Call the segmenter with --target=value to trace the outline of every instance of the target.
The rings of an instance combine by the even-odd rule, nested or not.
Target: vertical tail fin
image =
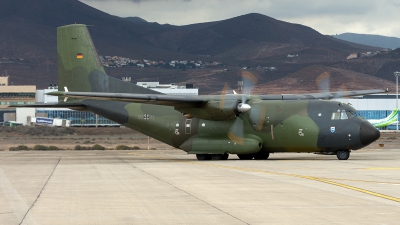
[[[161,93],[145,88],[108,76],[102,66],[86,25],[80,24],[74,24],[70,25],[64,26],[57,28],[57,42],[58,64],[58,82],[59,90],[63,91],[66,86],[69,91],[84,92],[102,92],[125,93],[159,94]]]

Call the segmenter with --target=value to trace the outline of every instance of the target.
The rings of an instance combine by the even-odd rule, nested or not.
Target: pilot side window
[[[357,113],[353,112],[346,112],[348,117],[349,118],[353,118],[357,116]]]

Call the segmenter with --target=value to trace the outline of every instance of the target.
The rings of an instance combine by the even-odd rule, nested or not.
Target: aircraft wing
[[[158,105],[165,105],[178,107],[193,106],[197,106],[203,104],[216,97],[217,96],[190,96],[174,95],[152,94],[143,94],[121,93],[90,92],[71,92],[57,91],[48,93],[50,95],[64,97],[68,97],[80,99],[91,99],[113,101],[119,101],[137,103],[144,103]],[[352,96],[356,96],[370,94],[383,93],[387,91],[383,90],[361,90],[360,91],[334,92],[302,94],[284,95],[265,95],[253,96],[265,100],[295,100],[328,99]],[[239,95],[233,95],[232,97],[240,99]]]
[[[50,95],[75,98],[82,99],[93,99],[97,100],[118,101],[137,103],[143,103],[159,105],[176,106],[194,106],[199,105],[208,101],[208,99],[204,99],[199,97],[193,96],[170,95],[158,94],[142,94],[120,93],[116,93],[94,92],[66,92],[58,91],[47,93]]]
[[[329,92],[313,93],[299,94],[277,95],[262,95],[260,96],[262,100],[300,100],[305,99],[303,100],[310,99],[330,99],[346,97],[365,95],[381,93],[383,93],[388,92],[385,90],[375,89],[373,90],[363,90],[351,91]]]

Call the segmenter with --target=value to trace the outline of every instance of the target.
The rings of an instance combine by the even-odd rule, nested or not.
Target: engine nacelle
[[[184,116],[188,118],[193,118],[193,117],[201,119],[217,121],[221,121],[233,119],[241,113],[246,112],[251,109],[250,105],[243,103],[239,100],[225,100],[211,100],[201,106],[197,107],[175,107],[175,109],[183,113]]]

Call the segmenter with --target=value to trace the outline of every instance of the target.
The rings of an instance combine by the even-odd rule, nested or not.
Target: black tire
[[[238,159],[245,160],[249,160],[253,159],[253,158],[255,154],[238,154],[236,155],[240,158]]]
[[[212,160],[227,160],[229,156],[229,154],[225,154],[227,153],[223,154],[212,154],[211,156]]]
[[[196,154],[196,157],[199,161],[210,160],[212,159],[212,156],[208,154]]]
[[[223,160],[227,160],[229,158],[229,154],[228,153],[224,153],[226,154],[223,154]]]
[[[269,158],[269,152],[262,152],[261,151],[257,152],[254,156],[254,159],[257,160],[265,160]]]
[[[350,151],[346,150],[338,150],[336,154],[338,159],[341,160],[346,160],[348,159],[350,155]]]

